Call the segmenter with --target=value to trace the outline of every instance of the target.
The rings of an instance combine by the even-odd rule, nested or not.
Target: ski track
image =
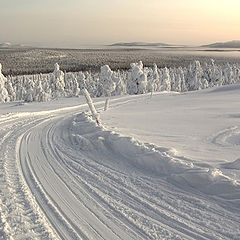
[[[223,208],[218,202],[206,195],[197,192],[184,190],[168,182],[167,178],[144,172],[128,163],[127,157],[120,154],[105,140],[113,133],[97,126],[86,118],[76,114],[86,109],[85,105],[60,111],[51,111],[40,114],[7,114],[0,117],[0,150],[2,154],[0,161],[0,239],[111,239],[236,239],[240,239],[240,220],[239,215]],[[226,136],[225,132],[214,139],[214,143],[221,144],[222,135]],[[130,100],[115,102],[116,106]]]
[[[214,137],[212,141],[214,144],[219,145],[223,147],[234,146],[238,147],[240,144],[240,131],[238,127],[239,126],[234,126],[227,129],[225,129],[217,134],[218,135]]]

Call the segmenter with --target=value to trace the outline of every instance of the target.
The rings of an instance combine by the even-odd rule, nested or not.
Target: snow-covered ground
[[[239,120],[240,84],[186,93],[160,93],[115,97],[111,99],[109,109],[104,113],[104,98],[96,98],[96,108],[100,111],[102,126],[98,126],[86,112],[87,106],[83,97],[62,99],[43,103],[27,103],[11,102],[0,105],[0,239],[139,239],[240,239],[240,159],[240,125]]]

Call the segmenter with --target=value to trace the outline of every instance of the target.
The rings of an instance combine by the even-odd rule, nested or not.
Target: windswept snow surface
[[[100,113],[103,126],[98,126],[86,112],[87,108],[83,98],[62,99],[46,103],[6,103],[0,105],[0,149],[1,153],[0,164],[0,239],[147,239],[240,239],[240,184],[240,164],[239,155],[240,136],[239,111],[240,89],[239,84],[183,94],[175,93],[161,93],[132,96],[116,97],[111,99],[109,110],[103,112],[105,98],[97,99],[96,107]]]

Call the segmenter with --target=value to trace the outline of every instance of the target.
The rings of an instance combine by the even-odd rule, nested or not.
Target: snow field
[[[239,153],[238,145],[239,113],[237,106],[239,97],[239,85],[223,87],[188,93],[159,93],[116,97],[110,100],[109,110],[103,112],[105,99],[99,99],[95,105],[100,114],[103,125],[99,125],[86,113],[87,107],[82,98],[66,99],[44,103],[28,103],[21,105],[14,103],[0,104],[0,111],[3,113],[0,118],[1,150],[5,154],[0,163],[0,181],[1,186],[0,197],[0,238],[7,239],[141,239],[240,239],[239,222],[239,161],[237,157]],[[203,111],[205,116],[199,118]],[[198,146],[198,153],[194,150]],[[218,159],[222,154],[222,159]]]
[[[92,146],[93,140],[79,135],[74,134],[76,145],[81,145],[81,150],[85,150],[89,151],[95,149],[99,149],[103,152],[106,152],[110,149],[122,157],[121,161],[125,160],[130,169],[133,171],[132,168],[152,176],[163,177],[167,178],[171,182],[176,184],[184,188],[189,186],[202,192],[212,195],[214,195],[225,198],[229,200],[239,199],[236,202],[237,207],[240,203],[239,198],[240,188],[240,182],[225,175],[219,169],[202,167],[197,164],[193,160],[178,156],[170,149],[158,147],[153,144],[145,144],[136,140],[131,137],[125,137],[113,132],[102,129],[101,134],[93,137],[97,139]],[[80,128],[74,120],[73,124],[74,128],[74,132],[78,132]],[[80,119],[82,122],[82,118],[86,118],[86,116],[80,115]],[[84,133],[81,129],[81,134],[85,134]],[[94,127],[88,127],[92,129]],[[76,142],[76,136],[78,140]]]

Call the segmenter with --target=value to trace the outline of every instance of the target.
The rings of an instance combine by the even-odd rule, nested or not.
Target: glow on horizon
[[[189,44],[194,45],[211,43],[217,41],[240,40],[240,0],[234,0],[147,0],[65,0],[43,0],[39,1],[33,0],[0,0],[0,27],[1,31],[0,42],[24,43],[43,46],[56,47],[78,47],[84,44],[108,44],[121,41],[125,42],[132,41],[161,42],[177,44]]]

